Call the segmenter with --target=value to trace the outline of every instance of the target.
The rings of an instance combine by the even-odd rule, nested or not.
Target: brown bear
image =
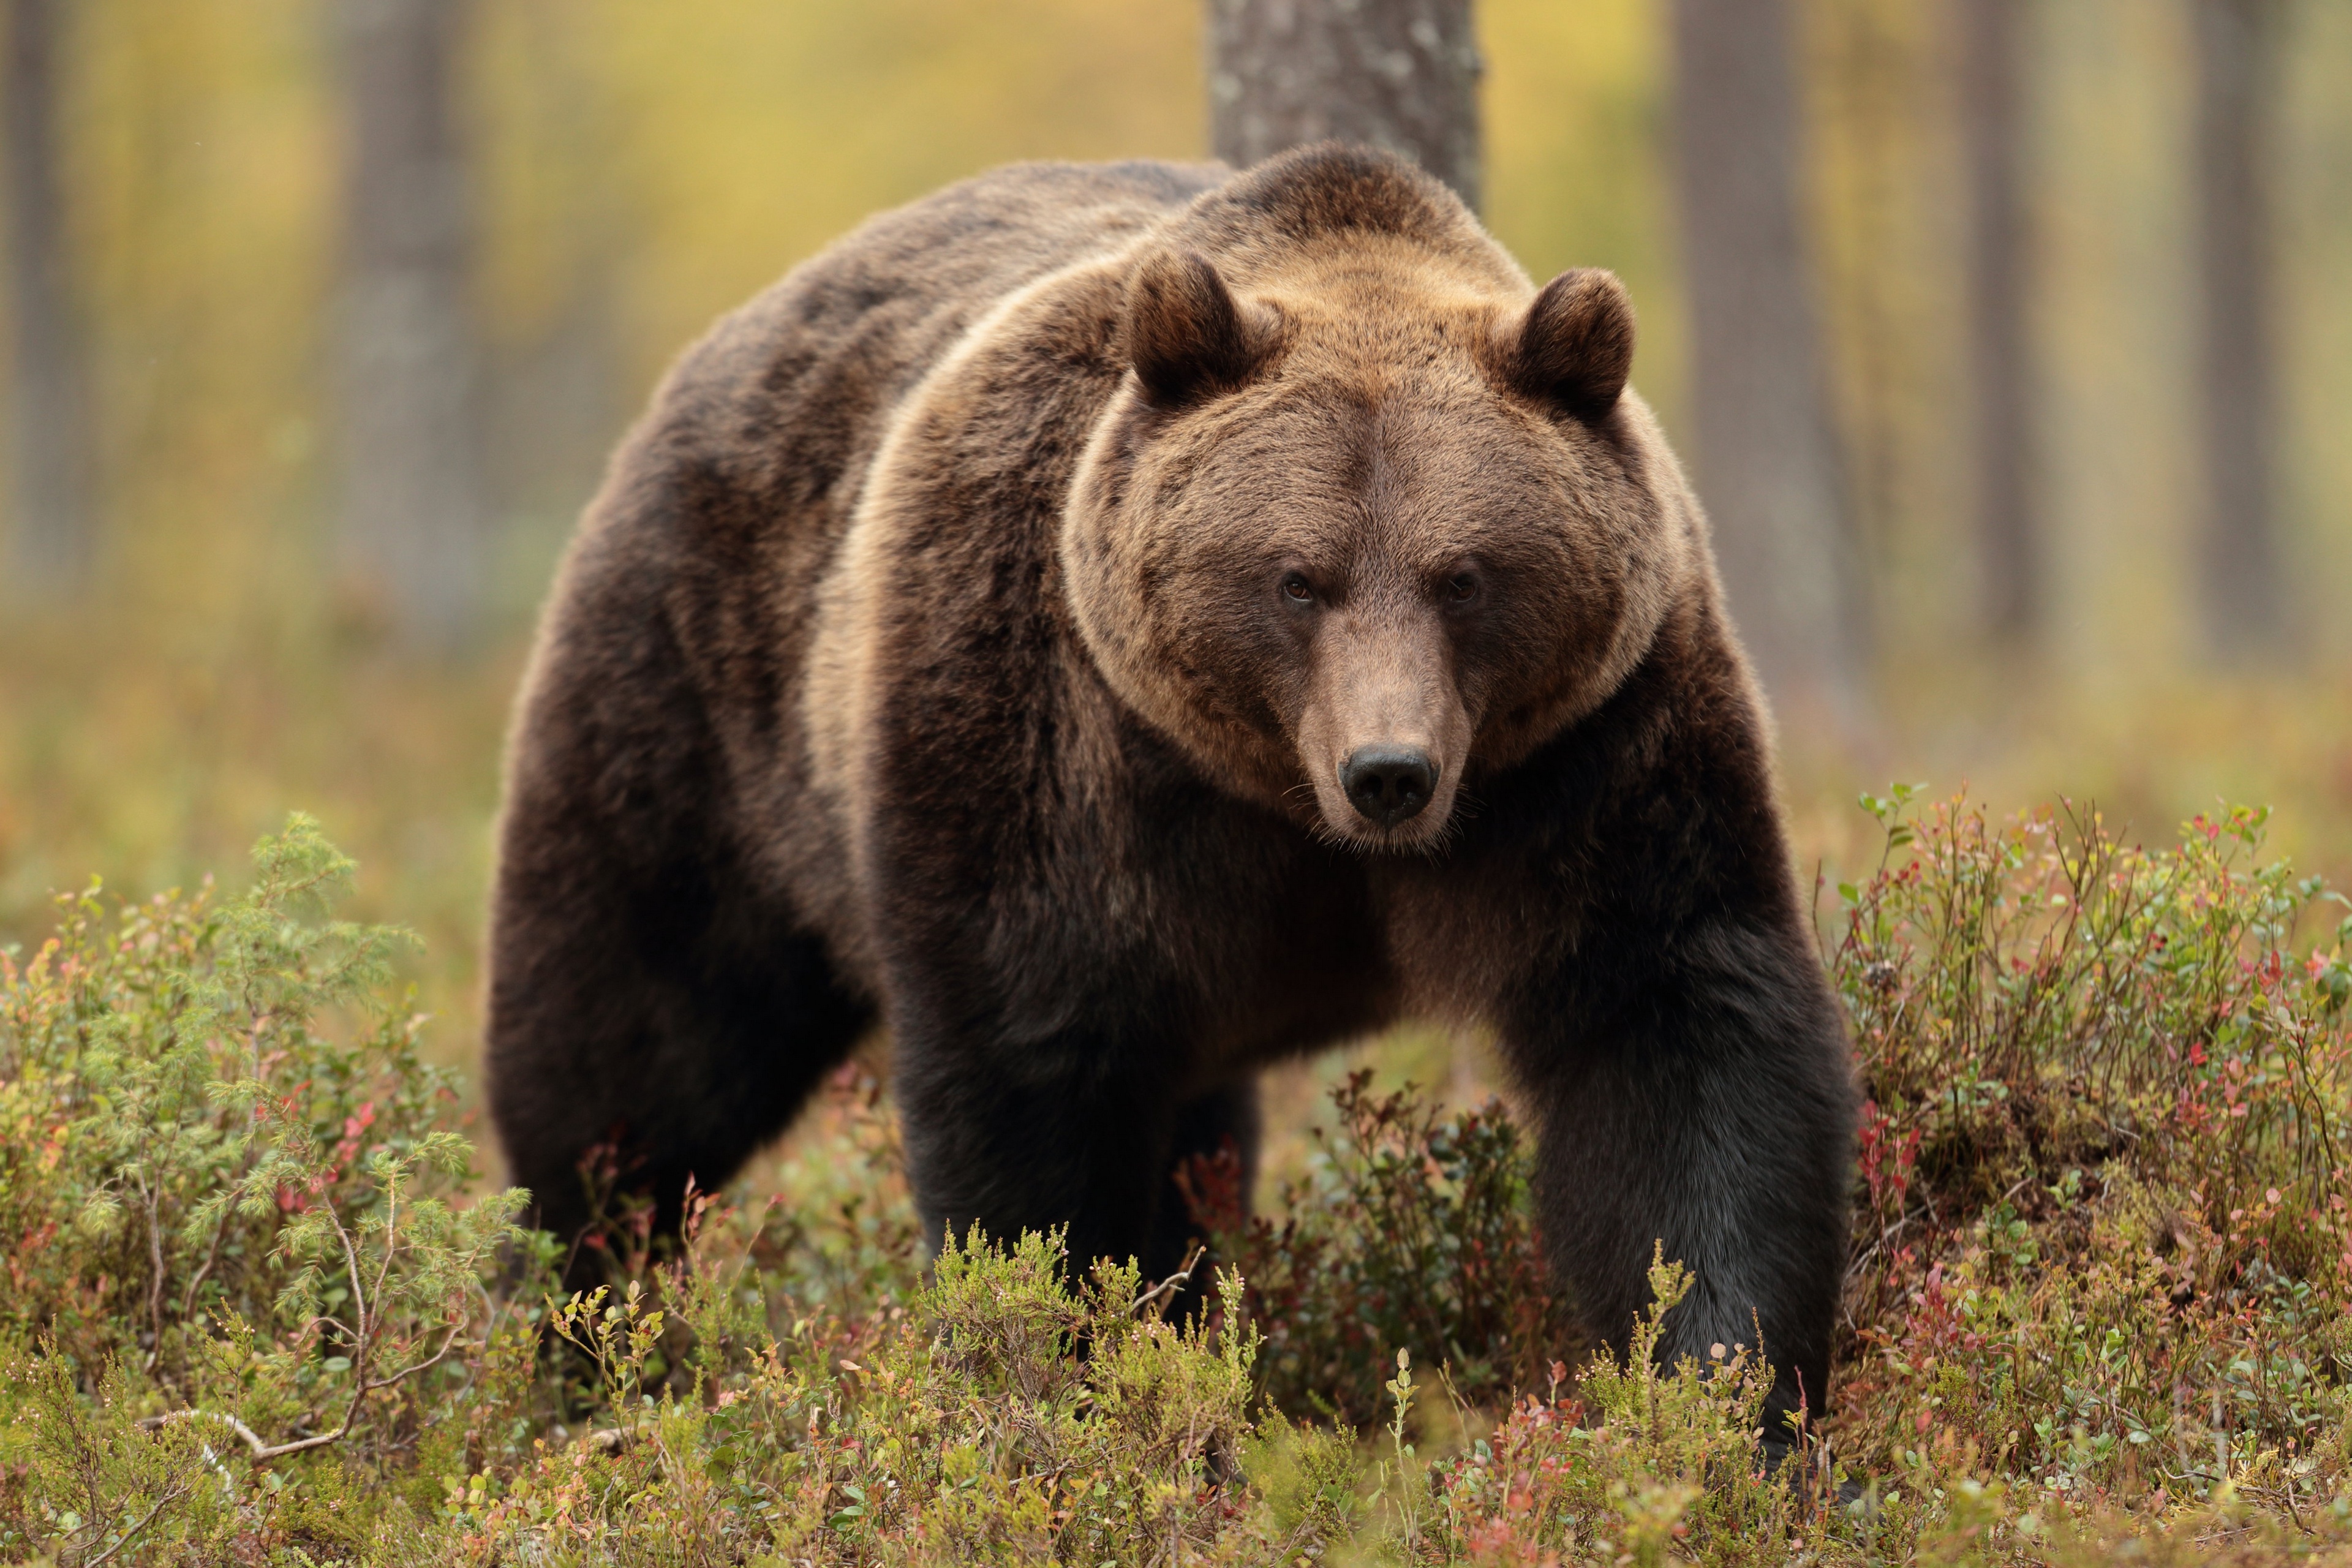
[[[876,1022],[887,1026],[914,1188],[930,1232],[1066,1227],[1070,1253],[1173,1268],[1187,1230],[1171,1172],[1191,1154],[1255,1144],[1259,1068],[1417,1014],[1490,1027],[1538,1135],[1535,1198],[1549,1253],[1596,1334],[1622,1345],[1656,1241],[1699,1281],[1670,1325],[1670,1353],[1761,1338],[1780,1373],[1774,1406],[1821,1405],[1843,1255],[1853,1092],[1848,1055],[1778,819],[1766,711],[1725,614],[1701,512],[1647,407],[1627,389],[1633,316],[1613,276],[1575,269],[1538,289],[1444,186],[1387,155],[1323,144],[1248,170],[1145,163],[1010,167],[875,219],[720,323],[670,374],[590,508],[546,614],[513,743],[495,899],[488,1046],[494,1112],[513,1174],[559,1233],[585,1219],[580,1163],[603,1143],[672,1223],[686,1183],[723,1184]]]

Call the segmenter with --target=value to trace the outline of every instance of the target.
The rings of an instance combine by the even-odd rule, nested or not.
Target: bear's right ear
[[[1188,251],[1155,254],[1143,261],[1130,286],[1122,347],[1150,400],[1165,406],[1178,406],[1217,393],[1237,390],[1251,379],[1266,356],[1273,334],[1251,322],[1215,268],[1199,255]]]
[[[1630,300],[1619,279],[1603,268],[1572,268],[1551,279],[1530,306],[1510,353],[1512,381],[1524,395],[1552,403],[1586,422],[1601,419],[1615,406],[1629,377],[1634,345],[1634,318]]]

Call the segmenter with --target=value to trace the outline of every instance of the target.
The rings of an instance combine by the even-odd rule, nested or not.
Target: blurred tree
[[[2200,405],[2207,482],[2200,563],[2208,645],[2225,662],[2280,652],[2288,640],[2276,532],[2273,440],[2280,419],[2271,310],[2273,259],[2272,170],[2264,122],[2278,84],[2282,15],[2278,0],[2190,0],[2195,11],[2198,66],[2197,177],[2202,291]]]
[[[476,630],[483,593],[485,522],[480,468],[478,350],[469,302],[475,234],[457,100],[458,53],[470,10],[467,0],[340,0],[338,14],[351,128],[345,184],[344,274],[341,327],[341,447],[346,542],[353,563],[382,584],[400,638],[412,647],[446,650],[458,646]]]
[[[1949,5],[1907,0],[1804,0],[1800,95],[1804,106],[1803,236],[1839,466],[1838,495],[1853,574],[1869,584],[1871,623],[1902,626],[1906,645],[1969,634],[1978,619],[1973,604],[1954,601],[1952,558],[1969,550],[1969,518],[1963,506],[1967,470],[1965,203],[1954,199],[1964,175]]]
[[[1293,146],[1331,137],[1361,142],[1403,154],[1444,180],[1475,210],[1481,200],[1480,137],[1476,92],[1482,67],[1474,35],[1470,0],[1210,0],[1212,141],[1216,156],[1242,168]]]
[[[1675,0],[1673,11],[1684,249],[1696,346],[1692,376],[1696,468],[1734,616],[1774,699],[1803,714],[1858,719],[1864,650],[1861,570],[1843,506],[1801,204],[1797,65],[1790,0]]]
[[[6,505],[14,536],[14,576],[27,597],[76,589],[86,582],[94,558],[96,521],[92,501],[93,447],[88,340],[73,280],[68,225],[60,96],[60,27],[68,8],[62,0],[6,0],[5,84],[5,195],[13,352],[9,379]]]
[[[1993,637],[2020,644],[2032,638],[2042,613],[2042,553],[2032,480],[2032,391],[2027,317],[2031,235],[2021,173],[2024,129],[2020,27],[2025,0],[1958,0],[1964,139],[1970,192],[1969,306],[1973,415],[1976,534],[1983,626]]]
[[[469,77],[494,90],[477,93],[467,159],[478,222],[484,484],[496,517],[486,620],[510,626],[545,593],[545,561],[569,534],[636,398],[622,339],[629,304],[619,277],[630,235],[657,222],[628,208],[635,191],[615,175],[633,150],[614,110],[615,87],[596,52],[611,44],[604,19],[581,14],[575,0],[487,0],[467,47]]]

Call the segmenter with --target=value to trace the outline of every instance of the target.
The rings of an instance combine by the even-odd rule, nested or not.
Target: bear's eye
[[[1311,602],[1314,597],[1313,588],[1302,574],[1292,573],[1286,575],[1281,581],[1281,590],[1286,598],[1293,602],[1302,604]]]
[[[1461,573],[1453,576],[1448,583],[1450,596],[1456,602],[1465,602],[1475,597],[1478,590],[1477,579],[1470,573]]]

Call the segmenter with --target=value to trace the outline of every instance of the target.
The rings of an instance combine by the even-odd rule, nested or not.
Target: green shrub
[[[1544,1396],[1522,1396],[1496,1430],[1430,1472],[1425,1531],[1434,1538],[1430,1560],[1538,1563],[1548,1559],[1656,1562],[1672,1552],[1718,1563],[1783,1563],[1801,1554],[1840,1555],[1831,1498],[1799,1476],[1766,1476],[1755,1440],[1771,1383],[1771,1371],[1751,1349],[1717,1347],[1711,1364],[1689,1359],[1666,1368],[1654,1362],[1666,1315],[1694,1283],[1686,1269],[1660,1258],[1650,1272],[1654,1305],[1630,1336],[1626,1363],[1596,1354],[1571,1397],[1556,1382]]]
[[[257,850],[257,886],[236,900],[164,895],[107,918],[97,888],[61,901],[61,931],[22,967],[0,955],[0,1215],[11,1285],[0,1322],[18,1338],[45,1337],[86,1366],[129,1356],[167,1389],[193,1387],[208,1323],[237,1321],[263,1328],[290,1313],[335,1356],[368,1362],[413,1349],[411,1335],[446,1322],[475,1284],[473,1265],[509,1237],[509,1199],[451,1207],[470,1175],[463,1143],[443,1126],[455,1088],[415,1056],[420,1018],[382,1000],[401,932],[327,921],[324,903],[352,870],[306,818]],[[325,1022],[356,1008],[371,1014],[349,1046],[319,1032]]]
[[[2029,814],[2001,825],[1957,800],[1911,814],[1900,796],[1869,803],[1888,828],[1888,860],[1866,884],[1843,889],[1851,905],[1833,970],[1852,1013],[1867,1089],[1843,1427],[1849,1453],[1891,1479],[1978,1468],[2084,1506],[2251,1498],[2286,1516],[2326,1505],[2349,1483],[2352,1259],[2346,1204],[2352,1176],[2352,1048],[2343,899],[2259,856],[2263,815],[2242,810],[2191,823],[2178,849],[2156,854],[2121,844],[2088,812]],[[2298,932],[2317,926],[2320,944],[2297,950]]]
[[[16,1498],[19,1542],[53,1537],[68,1554],[146,1553],[235,1526],[236,1479],[223,1454],[260,1463],[331,1447],[378,1457],[408,1445],[473,1396],[478,1353],[500,1312],[483,1285],[495,1253],[514,1239],[519,1194],[468,1200],[470,1151],[446,1124],[456,1093],[415,1052],[420,1019],[389,1000],[390,956],[402,933],[330,921],[326,904],[352,869],[305,818],[257,848],[255,888],[240,899],[168,895],[106,915],[97,888],[61,901],[60,932],[25,963],[0,956],[0,1224],[12,1283],[0,1329],[13,1347],[9,1419],[32,1434]],[[124,1503],[96,1513],[88,1499],[121,1490]],[[152,1513],[122,1524],[139,1498],[152,1498]],[[76,1416],[68,1388],[93,1396]],[[173,1456],[203,1458],[189,1475]]]
[[[61,932],[24,964],[0,958],[0,1103],[7,1116],[0,1212],[13,1282],[0,1360],[0,1548],[74,1563],[251,1561],[735,1563],[763,1555],[821,1563],[1117,1558],[1133,1552],[1255,1563],[1325,1539],[1328,1510],[1279,1522],[1238,1483],[1256,1339],[1166,1322],[1130,1267],[1067,1286],[1055,1242],[1030,1236],[1005,1252],[973,1236],[919,1279],[906,1205],[860,1186],[806,1215],[698,1204],[689,1247],[667,1264],[638,1258],[623,1289],[533,1303],[550,1249],[517,1245],[515,1193],[466,1200],[470,1152],[453,1129],[455,1093],[415,1053],[419,1020],[392,995],[389,959],[400,934],[333,922],[326,904],[352,868],[302,818],[257,849],[255,888],[238,899],[167,897],[108,914],[96,889],[65,901]],[[850,1081],[835,1094],[857,1162],[828,1149],[825,1166],[869,1173],[896,1156],[876,1088]],[[1291,1446],[1329,1472],[1331,1442],[1307,1436]]]
[[[1528,1205],[1529,1153],[1517,1126],[1499,1100],[1446,1117],[1405,1089],[1384,1096],[1371,1092],[1370,1070],[1357,1070],[1332,1091],[1337,1128],[1314,1130],[1317,1148],[1307,1175],[1284,1186],[1272,1215],[1244,1217],[1237,1160],[1230,1151],[1195,1163],[1179,1177],[1216,1256],[1235,1265],[1248,1283],[1250,1315],[1266,1338],[1260,1379],[1268,1400],[1287,1414],[1368,1426],[1383,1407],[1382,1380],[1399,1349],[1446,1372],[1456,1395],[1475,1403],[1506,1403],[1515,1390],[1540,1386],[1555,1359],[1576,1357],[1573,1322],[1542,1258]]]
[[[643,1371],[666,1328],[645,1295],[575,1299],[556,1312],[558,1332],[597,1344],[604,1424],[562,1446],[541,1442],[525,1462],[456,1484],[438,1517],[403,1521],[417,1562],[529,1560],[578,1542],[581,1562],[891,1563],[984,1561],[1095,1563],[1142,1560],[1260,1563],[1324,1541],[1319,1515],[1281,1523],[1233,1483],[1247,1421],[1254,1338],[1167,1323],[1150,1308],[1133,1268],[1100,1270],[1079,1290],[1066,1282],[1057,1242],[1032,1235],[1004,1251],[974,1237],[939,1258],[931,1279],[908,1301],[902,1329],[870,1337],[848,1355],[839,1320],[801,1318],[789,1338],[744,1338],[748,1254],[722,1260],[706,1239],[665,1277],[668,1293],[703,1354],[687,1385],[645,1394]]]

